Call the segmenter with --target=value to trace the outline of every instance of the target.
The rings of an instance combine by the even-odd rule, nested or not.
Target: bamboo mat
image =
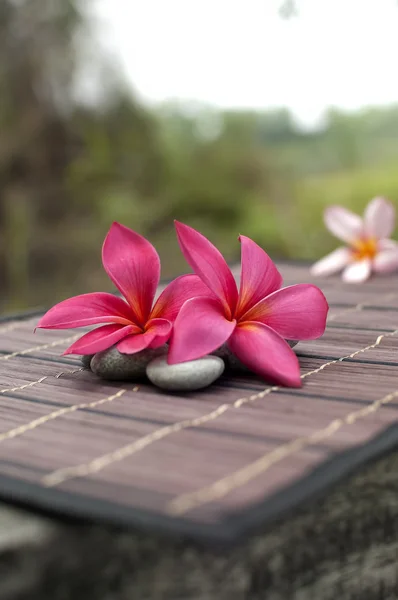
[[[148,385],[100,381],[90,372],[83,370],[78,357],[61,357],[62,351],[86,330],[33,332],[38,316],[10,319],[0,324],[0,499],[62,514],[141,527],[216,541],[232,540],[273,522],[287,511],[317,493],[326,492],[328,487],[366,462],[393,448],[398,443],[398,277],[377,278],[361,286],[346,285],[336,278],[317,280],[331,306],[326,334],[319,340],[299,343],[295,348],[301,363],[303,388],[298,390],[267,386],[256,376],[227,375],[210,388],[190,394],[167,394]],[[280,264],[285,284],[313,281],[305,265]]]

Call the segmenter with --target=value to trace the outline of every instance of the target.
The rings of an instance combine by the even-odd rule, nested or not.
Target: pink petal
[[[120,340],[130,334],[133,328],[130,326],[123,327],[119,325],[112,324],[110,325],[105,325],[91,331],[84,335],[67,349],[63,354],[78,354],[82,355],[89,354],[94,354],[110,348]]]
[[[223,256],[213,244],[204,236],[194,229],[186,225],[176,221],[175,224],[178,240],[183,254],[188,263],[195,272],[210,289],[221,301],[224,307],[227,317],[231,317],[235,309],[238,296],[237,286],[233,276]]]
[[[135,335],[131,335],[122,341],[116,346],[119,351],[123,354],[135,354],[136,352],[140,352],[146,348],[148,348],[155,337],[155,333],[147,331],[144,333],[138,333]]]
[[[318,287],[310,284],[297,284],[278,290],[260,302],[245,315],[245,321],[256,321],[265,324],[274,330],[285,339],[292,340],[302,340],[315,339],[323,335],[326,325],[326,320],[329,307],[324,295]]]
[[[365,211],[364,217],[365,229],[366,233],[371,237],[378,239],[383,238],[388,238],[394,230],[395,224],[395,208],[391,202],[381,197],[375,197],[368,205]]]
[[[168,285],[157,300],[151,314],[151,318],[161,317],[170,321],[173,323],[181,307],[186,301],[194,297],[205,296],[211,295],[209,288],[205,285],[199,277],[195,275],[184,275],[177,278]]]
[[[339,271],[349,264],[351,257],[351,251],[347,248],[342,247],[337,249],[325,257],[314,264],[311,268],[311,274],[317,276],[327,276],[335,273]]]
[[[130,336],[122,340],[117,346],[118,350],[122,353],[131,354],[138,352],[146,348],[158,348],[167,342],[170,336],[172,329],[172,324],[168,321],[164,319],[153,319],[147,323],[145,332]]]
[[[331,206],[325,210],[324,217],[325,223],[330,232],[338,238],[347,243],[352,244],[362,236],[363,232],[363,223],[361,218],[357,215],[341,206]]]
[[[161,318],[154,318],[147,322],[147,331],[155,334],[155,338],[153,340],[150,345],[151,348],[155,348],[159,347],[164,344],[168,341],[172,333],[173,325],[171,321]]]
[[[150,331],[154,332],[157,336],[163,336],[167,335],[171,332],[172,328],[172,323],[168,320],[164,318],[151,318],[147,323],[146,327],[146,331]]]
[[[377,246],[379,251],[384,250],[397,250],[398,248],[398,244],[395,240],[389,239],[381,239],[380,241],[379,239]]]
[[[141,351],[149,347],[154,340],[156,336],[154,332],[146,332],[141,334],[131,335],[117,344],[117,348],[121,353],[126,354],[133,354]]]
[[[394,249],[390,249],[379,252],[376,256],[373,261],[373,268],[375,272],[382,273],[389,273],[393,272],[398,269],[398,246]]]
[[[143,237],[129,229],[117,223],[113,223],[103,245],[102,257],[105,270],[112,281],[124,296],[131,307],[138,325],[144,326],[150,313],[160,276],[160,259],[154,247]]]
[[[353,262],[351,265],[347,266],[343,273],[343,281],[350,283],[361,283],[365,281],[370,277],[372,264],[370,259],[363,259],[365,260],[357,261]]]
[[[268,381],[287,386],[296,387],[301,387],[300,369],[297,357],[286,341],[280,335],[264,324],[256,322],[246,322],[237,326],[228,342],[228,346],[238,359],[250,369]]]
[[[241,248],[241,276],[239,298],[237,310],[237,315],[242,315],[259,301],[281,287],[282,283],[282,277],[275,265],[265,251],[249,238],[245,236],[240,236]]]
[[[223,307],[217,299],[201,297],[188,300],[182,307],[175,322],[170,344],[168,359],[168,364],[174,364],[200,358],[214,351],[227,341],[237,325],[235,320],[227,320],[224,315]]]
[[[102,323],[117,323],[121,325],[127,325],[131,323],[134,316],[128,304],[120,298],[108,293],[89,293],[70,298],[56,305],[47,312],[40,320],[36,327],[50,329],[62,329],[73,328]]]

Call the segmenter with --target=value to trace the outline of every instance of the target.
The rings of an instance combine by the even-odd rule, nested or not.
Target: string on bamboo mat
[[[372,306],[372,304],[363,302],[365,303],[359,303],[352,307],[350,307],[328,317],[328,322],[336,321],[335,320],[348,314],[361,311],[366,308]],[[396,292],[391,292],[382,296],[383,300],[394,300],[398,295]]]
[[[20,321],[18,322],[14,322],[9,324],[2,327],[0,327],[0,334],[8,333],[17,329],[22,328],[26,325],[27,321]]]
[[[161,440],[170,435],[188,428],[199,427],[204,424],[213,421],[231,409],[238,409],[245,404],[253,402],[281,389],[281,386],[272,386],[256,394],[236,400],[233,404],[223,404],[209,413],[197,418],[180,421],[170,425],[162,427],[147,435],[110,453],[105,454],[88,462],[59,469],[45,476],[41,482],[48,487],[53,487],[73,478],[86,476],[95,473],[112,464],[135,454],[157,441]],[[393,332],[379,335],[374,343],[343,357],[326,362],[319,367],[302,375],[302,379],[320,373],[327,367],[354,357],[359,354],[377,347],[383,339],[398,334],[398,329]]]
[[[34,386],[42,383],[46,380],[53,378],[58,379],[67,374],[73,374],[84,371],[84,367],[76,369],[63,371],[55,375],[47,375],[42,377],[37,380],[15,387],[2,389],[0,390],[0,394],[10,393],[24,390],[30,388]]]
[[[257,460],[209,485],[190,493],[180,495],[170,502],[167,508],[168,512],[173,515],[182,515],[193,509],[223,497],[257,477],[263,474],[271,467],[282,460],[312,445],[317,444],[331,437],[345,425],[351,425],[375,412],[398,396],[398,389],[375,401],[364,408],[352,412],[340,419],[333,420],[324,428],[320,429],[305,437],[299,437],[278,447],[274,450],[265,454]]]
[[[59,409],[48,414],[33,420],[25,424],[7,431],[1,434],[0,435],[0,442],[2,442],[23,435],[23,434],[60,417],[73,412],[83,409],[88,409],[97,407],[103,404],[108,403],[120,398],[127,390],[126,389],[122,389],[117,392],[109,396],[96,401],[76,404]],[[136,392],[139,388],[137,386],[132,389],[132,392]]]
[[[63,468],[53,472],[43,478],[42,483],[47,487],[53,487],[70,479],[89,475],[98,472],[113,463],[124,459],[138,452],[151,444],[179,431],[188,427],[195,427],[215,419],[226,411],[229,405],[223,404],[213,411],[201,417],[178,422],[158,429],[147,435],[110,453],[105,454],[96,458],[90,462],[70,467]]]
[[[35,352],[55,347],[64,343],[69,343],[74,341],[81,337],[81,334],[79,334],[64,338],[58,339],[50,343],[43,344],[23,350],[17,351],[11,353],[6,355],[0,356],[0,361],[5,361],[18,356],[23,356]]]

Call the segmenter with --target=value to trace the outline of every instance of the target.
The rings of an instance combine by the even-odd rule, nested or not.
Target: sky
[[[308,126],[315,125],[329,105],[347,109],[355,109],[370,105],[388,104],[398,101],[397,54],[398,24],[398,0],[297,0],[299,15],[284,21],[277,12],[282,0],[97,0],[96,9],[98,38],[101,44],[113,53],[135,91],[146,103],[157,103],[172,99],[191,102],[201,102],[223,108],[250,108],[265,109],[283,105],[290,108],[300,123]]]

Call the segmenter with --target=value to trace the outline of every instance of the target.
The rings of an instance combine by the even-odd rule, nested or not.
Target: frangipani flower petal
[[[345,208],[340,206],[331,206],[325,210],[324,217],[326,226],[333,235],[345,242],[349,244],[353,243],[361,237],[363,230],[363,223],[361,218],[357,215]]]
[[[376,272],[381,273],[389,273],[393,272],[398,269],[398,246],[394,249],[390,249],[379,252],[376,256],[373,261],[373,268]]]
[[[262,377],[275,383],[295,387],[301,387],[300,369],[297,357],[285,340],[277,333],[263,323],[253,322],[243,322],[237,326],[228,342],[228,346],[243,364]]]
[[[234,330],[236,325],[236,320],[226,320],[221,302],[215,299],[202,297],[189,300],[184,304],[176,319],[171,339],[168,360],[169,365],[200,358],[214,351],[227,341]]]
[[[354,262],[345,268],[343,275],[343,280],[348,283],[361,283],[365,281],[369,278],[371,273],[372,263],[370,259],[366,259]]]
[[[398,244],[395,240],[389,239],[380,239],[378,243],[378,251],[387,250],[398,250]]]
[[[178,277],[169,284],[166,287],[157,300],[151,314],[151,318],[159,317],[174,322],[182,305],[190,298],[202,296],[211,296],[211,292],[198,276],[189,274]]]
[[[350,250],[344,247],[340,247],[325,257],[314,264],[311,269],[311,274],[317,276],[327,276],[336,273],[340,271],[350,263],[352,254]]]
[[[50,309],[39,321],[37,328],[56,329],[64,329],[80,327],[103,323],[116,323],[122,325],[126,325],[131,324],[133,314],[128,304],[120,298],[108,293],[89,293],[73,297],[61,302]]]
[[[387,238],[392,234],[395,226],[395,209],[391,202],[381,197],[375,197],[368,205],[365,211],[364,218],[365,230],[368,236],[378,239]]]
[[[122,353],[129,354],[135,353],[147,348],[156,348],[161,346],[167,342],[170,336],[172,329],[172,325],[168,320],[158,318],[160,319],[153,319],[148,322],[146,331],[138,334],[127,337],[120,342],[117,346],[118,350]]]
[[[133,326],[123,326],[115,324],[111,324],[102,326],[91,331],[84,335],[67,349],[63,354],[78,354],[82,355],[89,354],[94,354],[106,350],[123,338],[129,335],[134,328]]]
[[[147,332],[139,334],[132,335],[124,339],[117,344],[117,349],[123,354],[134,354],[143,350],[149,347],[154,340],[156,336],[154,332]]]
[[[178,240],[183,254],[188,263],[194,271],[210,289],[221,301],[227,316],[231,316],[236,306],[238,296],[238,292],[235,280],[223,256],[213,244],[204,236],[194,229],[186,225],[176,221],[175,224]]]
[[[161,318],[154,318],[147,322],[147,333],[154,333],[155,337],[150,345],[151,348],[155,348],[160,346],[166,343],[169,339],[171,335],[173,326],[171,321]]]
[[[328,275],[343,268],[343,280],[352,283],[363,283],[370,277],[372,271],[382,273],[389,273],[398,269],[396,254],[398,246],[396,242],[387,237],[392,234],[395,223],[395,208],[391,202],[380,196],[372,199],[366,208],[362,225],[359,217],[342,207],[336,206],[330,208],[325,211],[325,221],[330,230],[349,244],[350,248],[340,248],[314,265],[311,270],[313,275]]]
[[[139,325],[144,325],[151,311],[153,301],[160,278],[160,259],[154,247],[143,237],[128,228],[114,222],[103,244],[102,258],[104,267],[109,277],[124,296],[130,305],[135,317],[135,322]]]
[[[241,276],[239,297],[237,314],[242,315],[260,300],[281,287],[282,283],[282,277],[275,265],[265,251],[249,238],[245,236],[240,236],[241,248]]]
[[[244,320],[261,322],[269,326],[285,339],[292,340],[302,340],[315,339],[323,335],[326,327],[326,320],[329,307],[325,297],[319,288],[310,284],[297,284],[278,290],[261,301],[244,316]]]

